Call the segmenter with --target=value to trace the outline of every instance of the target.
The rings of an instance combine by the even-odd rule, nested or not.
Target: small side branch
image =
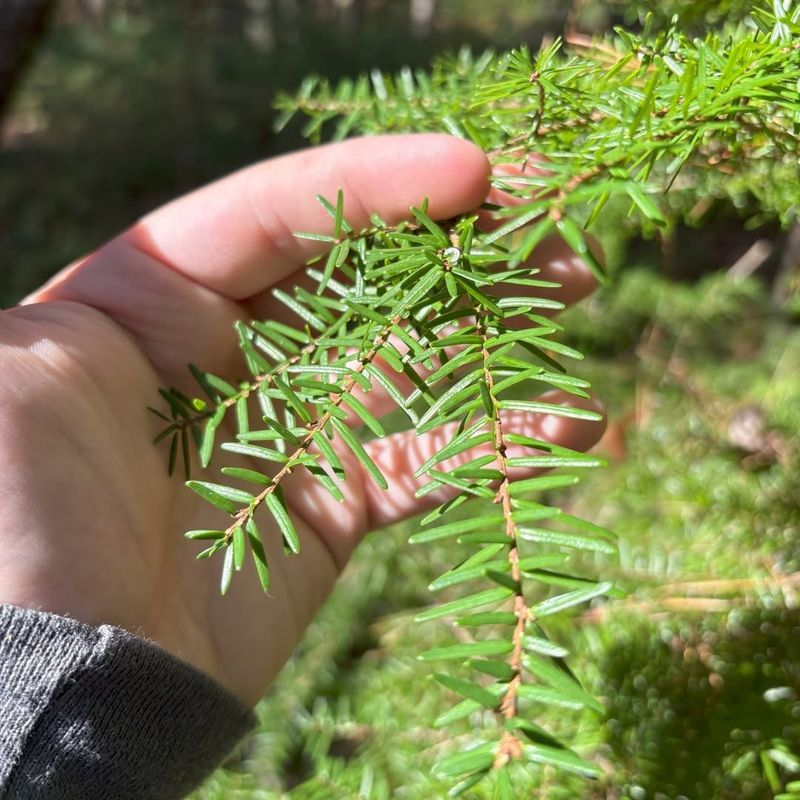
[[[233,523],[225,530],[225,544],[232,542],[234,533],[251,519],[256,511],[278,488],[284,479],[290,475],[309,451],[314,443],[315,436],[323,432],[333,416],[332,409],[340,407],[346,395],[352,392],[358,383],[357,376],[362,374],[368,365],[372,363],[388,339],[393,327],[401,321],[401,314],[391,318],[390,323],[383,327],[375,338],[369,350],[361,356],[357,365],[353,367],[352,374],[344,382],[341,389],[332,399],[329,407],[317,420],[308,426],[308,432],[287,461],[275,475],[270,482],[252,501],[248,506],[241,509],[235,516]],[[317,345],[308,345],[312,349]]]

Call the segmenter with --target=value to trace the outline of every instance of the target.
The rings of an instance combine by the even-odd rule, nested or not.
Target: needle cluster
[[[492,774],[499,799],[513,798],[512,765],[546,765],[594,777],[599,770],[535,723],[538,707],[603,710],[566,666],[567,651],[547,635],[548,617],[614,592],[610,583],[570,569],[571,552],[615,553],[614,535],[549,503],[552,491],[576,483],[573,470],[600,465],[599,459],[524,434],[518,421],[531,413],[597,419],[591,410],[529,399],[552,387],[585,399],[589,384],[571,375],[564,364],[582,355],[558,341],[559,326],[551,317],[560,304],[536,295],[546,287],[530,260],[545,237],[559,236],[604,283],[607,277],[589,245],[587,231],[601,222],[607,204],[620,205],[647,230],[671,224],[665,192],[700,186],[736,193],[745,179],[770,169],[797,174],[800,123],[800,10],[776,0],[770,10],[757,10],[737,29],[692,40],[675,29],[636,36],[621,29],[610,39],[566,49],[558,40],[535,55],[528,50],[442,59],[427,73],[404,70],[395,76],[373,75],[333,86],[310,78],[295,97],[282,97],[283,123],[300,114],[310,138],[391,131],[448,131],[482,146],[495,165],[539,162],[540,168],[494,179],[494,185],[515,198],[513,206],[486,208],[501,220],[490,233],[479,228],[476,214],[442,222],[431,219],[424,203],[411,210],[411,221],[392,226],[375,216],[369,229],[356,230],[345,220],[343,197],[318,199],[331,216],[330,235],[296,234],[325,241],[328,253],[307,266],[316,287],[274,292],[298,317],[295,327],[268,320],[236,324],[248,376],[236,386],[193,367],[205,399],[163,390],[170,409],[163,438],[171,438],[170,466],[182,450],[188,470],[193,438],[204,469],[217,451],[247,456],[264,468],[222,467],[226,481],[189,480],[188,487],[230,516],[226,529],[189,531],[188,538],[209,540],[200,557],[222,556],[222,592],[250,553],[265,591],[270,581],[263,536],[280,535],[289,555],[302,547],[281,489],[287,476],[305,470],[339,501],[349,464],[358,462],[378,485],[386,489],[386,479],[363,446],[365,437],[385,437],[387,422],[369,411],[363,395],[377,388],[391,398],[406,427],[422,434],[445,425],[452,435],[417,471],[421,496],[446,487],[450,497],[425,516],[410,541],[416,545],[452,536],[463,546],[463,559],[430,584],[449,599],[418,614],[419,623],[446,617],[459,627],[458,641],[419,656],[444,666],[434,677],[459,700],[435,725],[449,726],[486,709],[480,745],[444,758],[436,769],[454,782],[455,796]],[[773,195],[766,208],[786,222],[797,212],[800,181]],[[224,419],[235,417],[236,439],[218,443]],[[530,469],[558,471],[516,480]]]

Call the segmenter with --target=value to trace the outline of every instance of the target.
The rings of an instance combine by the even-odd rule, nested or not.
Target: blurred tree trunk
[[[44,33],[51,13],[55,5],[55,0],[0,0],[0,120],[8,110],[13,90]]]
[[[247,16],[244,25],[245,36],[254,46],[265,51],[270,51],[274,47],[276,39],[275,26],[275,7],[269,0],[246,0]]]
[[[106,19],[108,10],[106,0],[81,0],[81,4],[83,12],[96,25],[103,23]]]
[[[435,8],[436,4],[435,0],[411,0],[410,5],[410,12],[412,32],[417,38],[423,38],[430,35],[432,25],[435,14]]]
[[[248,0],[225,0],[227,1],[215,4],[215,11],[219,21],[219,29],[223,34],[234,37],[239,37],[243,34],[252,5]]]
[[[201,138],[203,134],[206,111],[207,96],[203,90],[208,78],[207,72],[209,51],[208,39],[209,31],[209,0],[183,0],[182,13],[184,36],[183,45],[184,59],[182,73],[182,90],[183,110],[182,119],[184,127],[183,145],[177,157],[183,168],[183,179],[186,185],[191,185],[197,182],[200,165]]]

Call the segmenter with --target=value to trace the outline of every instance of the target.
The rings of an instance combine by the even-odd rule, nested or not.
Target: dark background
[[[10,304],[54,271],[165,200],[255,160],[302,145],[295,131],[274,135],[272,100],[277,92],[294,90],[306,74],[317,73],[333,79],[378,68],[391,71],[404,65],[427,66],[434,54],[464,45],[506,47],[525,41],[537,46],[544,34],[560,33],[569,10],[566,3],[468,0],[177,0],[64,0],[60,3],[0,0],[0,17],[9,28],[14,8],[28,7],[28,18],[0,46],[12,68],[0,69],[0,109],[5,109],[0,145],[0,304]],[[609,13],[592,15],[602,24]]]

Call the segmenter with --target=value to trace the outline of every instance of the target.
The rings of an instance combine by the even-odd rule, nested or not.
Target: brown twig
[[[491,421],[497,468],[503,476],[495,493],[494,502],[501,506],[505,525],[505,532],[510,541],[508,556],[511,577],[517,587],[513,600],[513,612],[516,618],[512,639],[512,650],[508,658],[508,663],[514,673],[500,701],[499,712],[505,720],[513,720],[517,715],[518,691],[522,681],[522,660],[524,628],[530,616],[522,593],[517,540],[518,532],[511,503],[509,470],[499,406],[493,394],[494,378],[488,365],[490,354],[486,346],[487,334],[485,323],[485,311],[476,308],[476,328],[484,341],[481,352],[484,364],[483,378],[490,397],[493,411]],[[495,756],[495,767],[500,768],[509,761],[522,756],[522,745],[517,736],[507,729],[503,734]]]

